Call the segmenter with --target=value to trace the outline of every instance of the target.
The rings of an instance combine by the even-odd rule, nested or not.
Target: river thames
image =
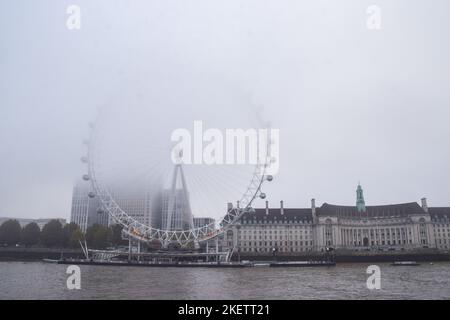
[[[415,267],[394,267],[386,263],[377,264],[381,270],[381,289],[369,290],[365,284],[369,275],[365,271],[370,264],[358,263],[343,263],[333,267],[289,268],[245,268],[241,269],[197,268],[164,268],[89,266],[81,266],[81,290],[68,290],[66,283],[68,275],[66,273],[67,265],[48,264],[41,262],[0,262],[0,299],[390,299],[450,299],[450,262],[423,263]]]

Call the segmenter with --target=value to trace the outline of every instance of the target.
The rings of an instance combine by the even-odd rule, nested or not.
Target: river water
[[[0,262],[0,299],[450,299],[450,262],[425,263],[415,267],[394,267],[384,263],[377,264],[381,271],[381,289],[369,290],[365,284],[369,275],[366,271],[369,264],[357,263],[339,264],[334,267],[288,268],[249,268],[237,269],[120,267],[102,266],[81,266],[81,290],[69,290],[66,285],[67,277],[66,270],[68,266],[38,262]]]

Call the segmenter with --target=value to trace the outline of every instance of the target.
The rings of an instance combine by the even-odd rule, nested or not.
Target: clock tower
[[[356,192],[357,198],[356,203],[357,211],[360,212],[365,212],[366,210],[364,197],[363,192],[363,190],[360,184],[359,183]]]

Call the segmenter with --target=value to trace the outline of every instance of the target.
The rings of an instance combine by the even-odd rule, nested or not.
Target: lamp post
[[[277,260],[277,253],[278,249],[275,247],[273,247],[272,250],[272,255],[275,261]]]

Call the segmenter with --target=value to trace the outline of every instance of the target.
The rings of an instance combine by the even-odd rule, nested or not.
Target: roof
[[[402,217],[410,215],[419,214],[423,214],[425,213],[421,206],[420,206],[416,202],[397,204],[388,205],[370,206],[366,206],[366,212],[358,212],[356,206],[346,206],[334,205],[325,203],[317,210],[317,214],[320,216],[354,217]]]
[[[320,207],[316,208],[316,214],[319,216],[331,216],[343,218],[354,218],[365,217],[369,218],[376,217],[406,217],[410,215],[422,215],[427,214],[417,202],[411,202],[409,203],[374,206],[366,206],[366,212],[358,212],[356,206],[348,206],[336,205],[325,203]],[[264,208],[258,208],[253,212],[247,212],[242,215],[240,219],[242,221],[270,222],[277,221],[293,221],[312,222],[312,212],[311,208],[284,208],[282,213],[281,208],[269,208],[268,210]],[[429,207],[429,213],[434,220],[450,219],[450,207]]]
[[[312,221],[312,210],[309,208],[284,208],[283,211],[279,208],[269,208],[266,212],[266,208],[257,208],[254,213],[248,212],[244,213],[241,218],[241,221],[250,220],[263,221],[267,222],[272,221],[299,221],[308,222]]]
[[[450,220],[450,207],[430,207],[429,206],[428,211],[430,215],[433,220],[442,220],[442,219],[446,220]]]

